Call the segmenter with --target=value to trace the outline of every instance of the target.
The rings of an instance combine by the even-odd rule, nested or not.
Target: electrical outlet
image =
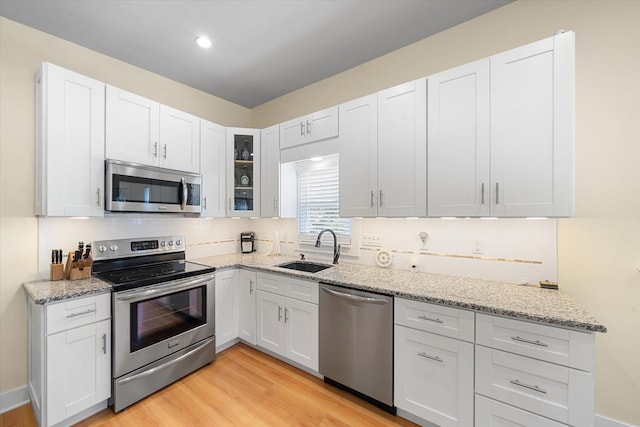
[[[483,254],[484,252],[484,248],[483,241],[481,240],[472,240],[472,252],[475,254]]]
[[[362,246],[381,247],[382,245],[382,239],[380,234],[364,233],[362,235],[361,242]]]

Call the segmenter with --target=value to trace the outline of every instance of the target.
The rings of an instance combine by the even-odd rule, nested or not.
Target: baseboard
[[[601,415],[595,414],[595,427],[639,427],[629,424],[619,421]]]
[[[0,394],[0,414],[4,413],[23,405],[28,403],[30,401],[26,385],[22,386],[4,393]]]

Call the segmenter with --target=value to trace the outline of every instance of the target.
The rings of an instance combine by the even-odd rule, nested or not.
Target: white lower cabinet
[[[227,347],[227,344],[238,338],[238,322],[239,316],[238,297],[239,287],[236,286],[238,274],[238,269],[220,271],[215,273],[215,324],[216,346],[217,350],[219,351]]]
[[[463,336],[473,332],[473,313],[426,303],[395,298],[395,302],[394,359],[394,402],[396,407],[437,425],[442,427],[463,426],[473,426],[474,420],[474,347],[473,343],[412,328],[405,325],[413,325],[415,312],[436,312],[445,309],[450,319],[458,318],[457,312],[462,312],[463,317],[471,316],[471,323],[462,322],[460,331]],[[432,316],[426,323],[443,324],[445,318],[442,313],[438,316]]]
[[[561,427],[564,425],[559,423],[535,414],[484,397],[476,394],[475,405],[475,425],[479,427]]]
[[[318,294],[317,283],[288,277],[262,273],[258,273],[257,310],[257,345],[311,369],[317,372],[318,368]]]
[[[238,284],[238,337],[250,344],[256,345],[256,272],[239,269]]]
[[[70,424],[80,421],[73,416],[82,413],[85,417],[106,407],[111,394],[111,346],[110,293],[38,306],[29,298],[28,306],[29,318],[29,357],[28,388],[34,412],[40,426],[50,426],[60,424]]]

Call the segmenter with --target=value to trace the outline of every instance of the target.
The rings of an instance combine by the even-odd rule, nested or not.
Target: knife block
[[[77,280],[90,278],[91,274],[92,258],[82,259],[78,260],[77,262],[73,262],[74,252],[69,252],[66,263],[64,273],[64,277],[68,280]]]
[[[56,281],[64,279],[65,277],[64,267],[63,264],[51,264],[50,267],[50,281]]]

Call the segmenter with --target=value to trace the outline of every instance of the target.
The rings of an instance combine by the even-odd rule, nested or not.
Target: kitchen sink
[[[276,266],[278,267],[311,273],[314,273],[333,267],[333,265],[322,264],[318,263],[302,261],[294,261],[286,263]]]

